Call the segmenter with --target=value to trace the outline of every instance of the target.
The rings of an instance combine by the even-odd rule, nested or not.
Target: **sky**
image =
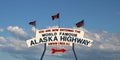
[[[120,60],[120,29],[119,25],[120,21],[120,0],[0,0],[0,59],[5,60],[40,60],[41,53],[43,52],[43,46],[42,44],[35,47],[28,48],[26,44],[26,40],[32,38],[34,35],[34,27],[28,24],[30,22],[36,20],[37,27],[35,28],[40,29],[44,29],[48,28],[57,27],[59,21],[57,20],[52,21],[52,20],[51,16],[56,14],[59,13],[60,13],[60,27],[63,28],[74,28],[76,27],[75,24],[80,21],[84,19],[84,21],[85,37],[93,40],[94,43],[92,47],[90,48],[80,45],[75,45],[76,53],[77,51],[78,60],[90,60],[88,59],[97,60]],[[75,60],[71,47],[66,47],[67,51],[68,50],[65,54],[59,53],[55,55],[51,55],[50,52],[51,47],[47,47],[47,52],[46,52],[44,57],[43,60],[54,60],[52,59],[59,60]]]

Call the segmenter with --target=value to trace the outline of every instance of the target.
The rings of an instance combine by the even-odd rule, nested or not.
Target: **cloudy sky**
[[[51,16],[57,13],[60,13],[60,25],[61,27],[70,28],[75,28],[75,24],[83,19],[85,20],[85,27],[84,25],[85,31],[85,37],[93,40],[94,42],[92,47],[90,48],[80,45],[75,45],[75,49],[77,53],[78,60],[120,60],[120,29],[119,25],[120,21],[120,0],[0,0],[0,59],[3,60],[40,60],[41,53],[43,52],[43,45],[42,44],[34,47],[28,48],[25,41],[28,39],[32,38],[34,35],[34,31],[33,33],[34,28],[28,24],[31,21],[37,20],[37,29],[45,29],[51,27],[56,27],[58,24],[58,20],[52,21]],[[54,55],[51,54],[51,48],[53,47],[47,47],[47,52],[46,52],[44,57],[43,60],[75,60],[71,47],[68,46],[64,48],[68,49],[67,50],[67,52],[63,54],[61,53]]]

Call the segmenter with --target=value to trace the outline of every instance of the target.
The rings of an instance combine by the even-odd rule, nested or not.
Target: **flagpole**
[[[77,28],[83,26],[83,33],[84,31],[84,18],[83,20],[77,23],[76,24]],[[78,60],[77,57],[77,56],[74,49],[74,43],[72,43],[72,49],[76,60]]]
[[[37,25],[37,21],[35,19],[36,24],[35,25],[35,39],[36,37],[36,31]]]
[[[59,29],[60,27],[60,17],[58,23]]]
[[[78,60],[77,57],[77,56],[74,49],[74,43],[72,43],[72,49],[76,60]]]
[[[59,18],[58,25],[60,29],[60,13],[57,14],[59,14]]]
[[[84,25],[86,24],[83,25],[83,29],[84,35],[82,36],[85,36],[85,32]],[[84,22],[85,23],[85,20],[83,18]]]

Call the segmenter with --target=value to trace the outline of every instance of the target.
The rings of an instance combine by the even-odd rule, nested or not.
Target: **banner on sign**
[[[80,44],[86,46],[90,47],[92,44],[93,40],[92,40],[85,38],[84,37],[84,31],[76,29],[64,28],[50,28],[52,29],[48,29],[38,30],[36,32],[36,37],[28,40],[26,42],[28,46],[28,47],[35,46],[40,44],[47,43],[47,46],[58,46],[56,45],[63,46],[72,46],[72,43]]]

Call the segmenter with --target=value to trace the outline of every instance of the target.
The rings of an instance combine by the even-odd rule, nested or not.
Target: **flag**
[[[36,26],[36,21],[31,21],[33,22],[29,22],[30,25]]]
[[[84,20],[81,21],[77,23],[76,24],[76,25],[78,28],[82,26],[84,26]]]
[[[52,20],[60,18],[59,17],[59,13],[55,14],[57,15],[50,16],[52,17]]]

